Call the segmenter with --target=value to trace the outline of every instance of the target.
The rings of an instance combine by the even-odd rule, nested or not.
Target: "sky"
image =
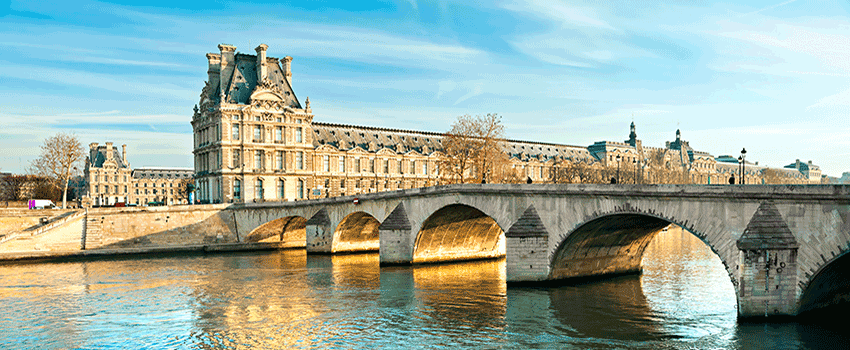
[[[679,130],[695,150],[737,157],[745,147],[748,160],[775,167],[811,160],[832,177],[850,170],[850,1],[767,0],[763,1],[590,1],[514,0],[483,2],[459,1],[256,1],[243,3],[223,1],[0,1],[0,172],[24,173],[46,137],[62,131],[76,134],[86,148],[90,142],[127,144],[130,166],[192,167],[192,111],[207,77],[207,52],[217,52],[220,42],[236,46],[238,51],[255,55],[254,47],[265,42],[270,57],[292,56],[293,89],[301,101],[309,96],[315,121],[441,132],[448,131],[458,115],[500,114],[509,139],[587,146],[594,142],[627,140],[632,120],[644,145],[662,147]]]

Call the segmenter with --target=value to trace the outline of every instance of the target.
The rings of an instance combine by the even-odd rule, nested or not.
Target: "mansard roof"
[[[121,154],[116,147],[112,147],[111,150],[107,150],[107,146],[99,146],[95,149],[90,149],[89,162],[89,168],[103,168],[104,164],[109,158],[107,152],[111,151],[113,159],[118,169],[119,168],[126,168],[127,166],[124,162]]]
[[[356,147],[372,153],[382,150],[390,150],[396,153],[409,153],[414,152],[428,156],[434,152],[443,152],[442,140],[445,134],[433,132],[383,128],[377,127],[323,123],[314,121],[312,125],[314,130],[313,145],[317,148],[322,145],[330,145],[344,151],[352,149]],[[525,158],[538,158],[542,163],[557,156],[573,159],[588,159],[592,157],[586,148],[582,147],[551,143],[534,142],[515,140],[505,140],[502,145],[503,149],[510,157]]]
[[[431,132],[403,130],[363,126],[323,123],[313,121],[312,126],[314,131],[313,144],[315,148],[325,144],[331,145],[345,151],[358,147],[369,152],[376,152],[382,149],[388,149],[400,153],[406,153],[414,150],[423,154],[429,154],[435,151],[442,150],[442,138],[443,134]]]
[[[271,90],[284,101],[285,105],[291,108],[301,109],[302,107],[292,88],[291,83],[284,75],[279,59],[272,57],[266,57],[267,76],[265,80],[260,81],[257,66],[257,55],[239,53],[235,54],[235,61],[227,66],[233,65],[232,70],[222,67],[220,74],[226,88],[224,97],[226,102],[240,104],[249,104],[253,93],[263,90]],[[212,100],[217,100],[220,93],[218,86],[211,86],[210,92]]]

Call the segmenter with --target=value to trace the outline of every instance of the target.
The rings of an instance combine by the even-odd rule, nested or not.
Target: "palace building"
[[[238,53],[235,46],[220,44],[218,53],[208,53],[208,79],[202,91],[191,122],[194,133],[194,175],[198,200],[204,203],[221,203],[298,200],[413,188],[447,183],[440,166],[443,155],[443,133],[324,123],[314,120],[309,97],[298,99],[293,88],[292,57],[275,58],[267,55],[268,45],[258,45],[255,55]],[[644,169],[653,154],[661,154],[665,168],[682,172],[691,183],[721,184],[740,173],[738,161],[730,163],[724,158],[693,150],[677,130],[676,139],[662,148],[644,147],[638,139],[632,122],[629,139],[624,142],[601,141],[587,147],[525,141],[506,140],[502,146],[517,177],[535,182],[551,182],[559,168],[569,163],[581,163],[598,169],[615,167],[625,171],[632,169],[634,183],[644,182]],[[814,175],[815,165],[798,163],[796,168],[771,168],[786,183],[820,183],[820,178]],[[766,183],[762,174],[766,168],[746,162],[746,184]],[[109,169],[128,168],[115,153]]]
[[[120,153],[111,141],[105,144],[91,143],[89,153],[85,162],[83,192],[81,196],[81,203],[82,207],[103,206],[111,206],[120,203],[127,205],[139,205],[158,204],[165,205],[184,204],[188,203],[187,195],[181,194],[180,187],[193,178],[193,169],[187,168],[146,167],[134,169],[130,169],[130,164],[127,160],[127,145],[123,145]]]

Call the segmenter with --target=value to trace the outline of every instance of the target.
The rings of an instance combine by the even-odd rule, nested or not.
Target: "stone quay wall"
[[[192,205],[194,206],[102,208],[83,210],[0,210],[0,261],[58,258],[80,256],[168,252],[173,251],[218,251],[275,249],[288,247],[278,242],[247,242],[237,231],[233,213],[225,209],[228,205]]]

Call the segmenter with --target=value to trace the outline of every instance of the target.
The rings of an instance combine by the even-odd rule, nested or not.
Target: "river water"
[[[850,348],[850,336],[841,323],[738,323],[733,287],[719,259],[697,238],[677,230],[659,234],[644,256],[644,274],[557,287],[535,288],[506,287],[504,260],[409,267],[379,267],[378,254],[307,256],[303,250],[268,252],[134,258],[80,262],[0,265],[0,348],[67,349],[244,349],[305,348],[369,349],[416,348],[586,348],[705,349]]]

